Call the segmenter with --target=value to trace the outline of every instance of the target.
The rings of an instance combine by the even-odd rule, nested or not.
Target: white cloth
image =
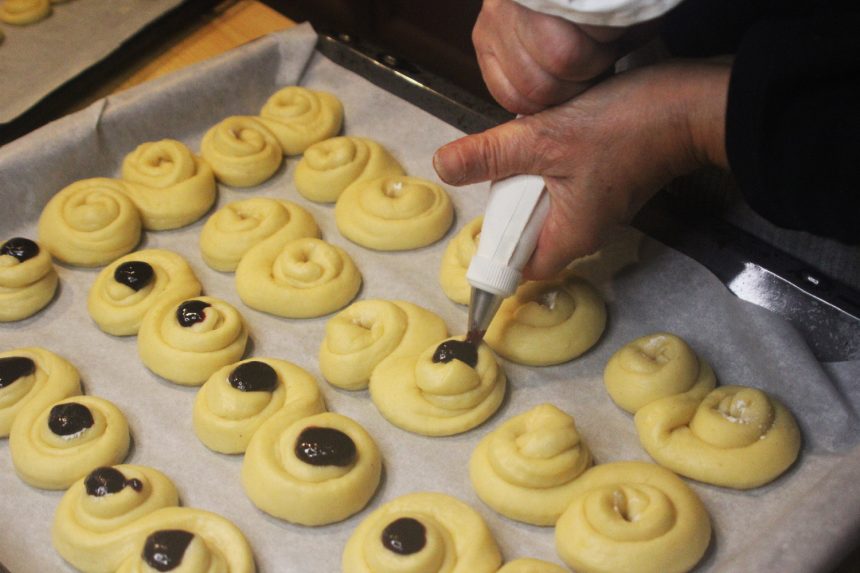
[[[520,4],[535,11],[560,17],[580,24],[621,27],[625,27],[657,18],[679,4],[683,0],[514,0]]]

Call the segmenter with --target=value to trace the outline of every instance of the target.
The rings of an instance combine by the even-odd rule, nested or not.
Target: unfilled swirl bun
[[[386,360],[373,371],[369,386],[372,400],[384,417],[395,426],[423,435],[444,436],[465,432],[483,423],[498,409],[505,395],[506,377],[489,347],[482,343],[478,348],[459,337],[429,346],[421,355]]]
[[[244,452],[253,435],[265,421],[274,415],[288,417],[295,420],[325,411],[325,405],[315,379],[306,371],[292,363],[277,359],[253,358],[223,367],[212,375],[196,395],[193,413],[194,432],[208,448],[218,452],[231,454]]]
[[[453,497],[440,493],[412,493],[395,499],[383,505],[367,516],[355,530],[346,545],[342,558],[343,573],[496,573],[502,562],[500,551],[487,526],[479,514],[466,504]]]
[[[477,250],[484,216],[479,216],[467,223],[448,244],[442,258],[440,270],[440,284],[446,296],[456,303],[465,304],[469,303],[471,288],[466,278],[466,272]]]
[[[116,260],[101,271],[89,291],[87,302],[88,312],[100,329],[112,335],[123,336],[136,334],[147,311],[158,302],[183,300],[200,294],[202,286],[188,263],[179,255],[170,251],[158,249],[149,249],[131,253]]]
[[[453,222],[454,210],[450,198],[444,189],[431,181],[403,175],[382,177],[364,181],[349,186],[340,196],[335,207],[335,218],[338,229],[348,239],[364,247],[384,251],[395,251],[415,249],[431,244],[442,238]]]
[[[296,420],[291,417],[278,414],[266,421],[254,435],[247,449],[242,468],[242,483],[246,493],[257,507],[273,516],[292,522],[312,526],[325,525],[343,520],[364,508],[378,487],[382,466],[381,456],[375,441],[358,423],[342,415],[327,412]]]
[[[236,270],[236,287],[241,300],[250,307],[275,315],[293,318],[304,318],[321,316],[335,311],[345,306],[357,295],[362,281],[361,274],[348,254],[340,248],[317,238],[299,238],[280,245],[277,241],[266,241],[249,250],[241,260]]]
[[[260,119],[272,132],[280,144],[285,155],[299,155],[315,143],[333,137],[340,131],[343,120],[343,107],[340,101],[332,94],[320,91],[314,91],[298,86],[288,86],[280,90],[270,97],[261,110]]]
[[[439,316],[421,307],[404,301],[362,300],[354,303],[330,319],[326,325],[326,333],[320,348],[319,363],[322,374],[333,385],[350,390],[359,390],[367,387],[373,369],[384,360],[407,356],[417,356],[434,343],[447,337],[447,327]]]
[[[35,242],[21,237],[15,237],[0,245],[0,322],[18,321],[33,315],[43,308],[53,299],[58,283],[58,276],[52,262],[51,254]]]
[[[555,564],[541,560],[529,558],[520,558],[505,564],[497,573],[568,573],[567,569]]]
[[[377,142],[366,138],[344,136],[324,140],[309,147],[296,167],[294,179],[297,190],[306,198],[313,201],[330,203],[335,202],[344,190],[352,184],[388,175],[404,175],[405,171],[389,152]]]
[[[548,281],[530,281],[521,285],[514,295],[503,302],[485,336],[486,343],[501,356],[516,363],[537,366],[553,365],[566,362],[583,354],[598,341],[604,330],[606,322],[606,311],[604,303],[597,291],[587,281],[572,275]]]
[[[37,22],[49,16],[52,10],[50,0],[4,0],[0,6],[0,20],[8,24],[17,25],[25,25]]]
[[[479,497],[493,509],[512,519],[536,525],[554,525],[570,501],[575,480],[592,464],[591,452],[578,433],[573,418],[550,404],[543,404],[506,422],[480,441],[472,455],[469,468],[471,482]]]
[[[200,385],[219,369],[240,359],[244,353],[248,338],[248,331],[244,319],[232,305],[219,299],[201,296],[179,303],[169,300],[156,305],[146,314],[140,328],[138,338],[138,350],[141,360],[151,371],[168,380],[182,385]]]
[[[229,203],[215,212],[206,222],[200,235],[200,247],[204,261],[212,268],[219,271],[234,271],[242,257],[253,247],[268,239],[282,244],[292,240],[304,237],[319,237],[320,231],[314,218],[307,210],[292,202],[259,197]]]
[[[627,344],[613,354],[606,366],[603,377],[609,395],[618,406],[632,414],[650,402],[667,396],[685,393],[700,400],[716,386],[716,377],[710,365],[699,357],[682,338],[670,333],[657,333],[641,337]]]
[[[256,118],[249,116],[231,116],[211,128],[204,136],[201,143],[201,155],[211,166],[218,180],[225,184],[237,187],[248,187],[257,185],[269,179],[279,168],[283,159],[283,153],[279,143],[271,131]]]
[[[557,522],[555,532],[556,548],[563,561],[578,572],[680,573],[691,570],[701,558],[709,544],[711,532],[710,520],[706,509],[694,492],[672,472],[653,464],[638,462],[618,462],[595,466],[576,480],[571,503]]]
[[[49,405],[67,397],[81,394],[80,379],[77,369],[61,356],[41,348],[31,347],[0,352],[0,437],[7,437],[11,430],[14,420],[25,408],[40,411]]]
[[[23,410],[15,420],[10,434],[9,447],[15,469],[19,476],[30,485],[45,489],[64,489],[99,466],[120,463],[126,456],[130,443],[129,428],[124,414],[109,401],[94,396],[77,396],[64,399],[40,410],[30,407]]]
[[[715,389],[701,399],[688,395],[670,396],[644,406],[636,413],[635,424],[643,447],[658,463],[682,475],[707,483],[739,489],[748,489],[761,486],[775,479],[791,466],[799,452],[801,440],[800,431],[792,414],[780,402],[758,389],[739,386],[723,386]]]

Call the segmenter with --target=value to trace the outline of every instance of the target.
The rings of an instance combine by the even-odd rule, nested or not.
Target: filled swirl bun
[[[257,185],[269,179],[279,168],[283,159],[282,149],[274,135],[257,118],[249,116],[233,116],[225,119],[210,129],[204,136],[201,143],[201,155],[212,168],[218,180],[225,184],[237,187],[248,187]]]
[[[200,385],[221,367],[239,360],[244,353],[248,338],[248,331],[244,319],[234,307],[225,301],[210,297],[198,297],[179,302],[169,300],[156,304],[145,316],[138,333],[138,353],[145,366],[158,375],[175,383],[186,385]]]
[[[335,218],[338,229],[346,238],[364,247],[384,251],[397,251],[414,249],[432,244],[442,238],[453,222],[454,210],[450,198],[444,189],[431,181],[403,175],[395,175],[376,178],[356,183],[345,189],[337,201],[335,209]]]
[[[247,494],[256,506],[270,515],[292,522],[312,526],[328,524],[343,520],[364,508],[378,487],[382,466],[381,456],[375,441],[358,423],[342,415],[327,412],[296,420],[290,416],[278,414],[270,418],[254,435],[247,449],[242,468],[242,484]]]
[[[342,568],[345,573],[493,573],[499,569],[502,561],[499,549],[483,519],[469,506],[453,497],[439,493],[414,493],[399,497],[383,505],[367,516],[355,530],[347,543],[342,558]]]
[[[309,147],[297,165],[294,177],[297,190],[306,198],[313,201],[330,203],[335,202],[344,190],[352,184],[388,175],[402,175],[406,172],[387,150],[375,141],[365,138],[344,136],[324,140]]]
[[[308,372],[293,364],[282,360],[262,358],[253,358],[223,367],[213,374],[196,395],[193,413],[194,430],[199,439],[212,450],[228,454],[244,452],[253,435],[265,421],[274,415],[285,416],[295,420],[325,411],[325,405],[315,380]]]
[[[471,288],[466,278],[466,272],[477,250],[483,222],[483,215],[472,220],[463,227],[448,244],[442,258],[440,270],[440,284],[447,297],[458,304],[468,304],[469,302]]]
[[[510,518],[536,525],[553,525],[570,501],[575,481],[592,463],[591,452],[581,438],[572,417],[549,404],[543,404],[506,422],[479,442],[472,456],[469,467],[471,482],[480,498],[492,508]]]
[[[288,86],[273,94],[265,104],[260,113],[260,120],[275,135],[285,155],[299,155],[315,143],[333,137],[340,131],[343,120],[343,104],[333,95],[326,92],[310,90],[299,86]]]
[[[758,389],[739,386],[722,386],[713,390],[702,399],[683,394],[664,398],[644,406],[636,413],[635,424],[643,447],[658,463],[680,474],[706,483],[739,489],[747,489],[761,486],[775,479],[791,466],[799,453],[801,441],[800,431],[791,412],[777,400]]]
[[[701,558],[709,544],[711,532],[710,520],[706,509],[694,492],[672,472],[653,464],[638,462],[619,462],[595,466],[576,480],[571,502],[558,521],[555,532],[556,548],[561,558],[573,569],[579,572],[681,573],[692,569]]]
[[[434,343],[447,337],[447,327],[439,316],[421,307],[405,301],[363,300],[354,303],[330,319],[326,325],[326,333],[320,348],[319,359],[320,368],[327,381],[336,386],[350,390],[366,389],[373,369],[384,360],[407,356],[417,356]]]
[[[347,305],[358,293],[362,280],[361,275],[351,258],[343,249],[317,238],[300,238],[282,244],[271,240],[263,242],[247,252],[236,269],[236,284],[238,293],[243,302],[252,308],[283,317],[298,318],[316,317],[331,313]]]
[[[696,399],[701,399],[716,386],[716,377],[710,365],[699,357],[683,339],[671,333],[656,333],[638,338],[615,352],[608,362],[604,371],[604,382],[610,396],[617,405],[632,414],[654,400],[677,394],[687,394]]]
[[[465,432],[483,423],[498,409],[505,395],[506,377],[489,347],[483,343],[477,347],[459,337],[431,345],[420,355],[386,360],[373,371],[369,386],[372,400],[384,417],[395,426],[423,435],[444,436]]]
[[[319,237],[320,231],[314,218],[307,210],[292,202],[259,197],[229,203],[215,212],[206,222],[200,235],[200,247],[204,261],[212,268],[219,271],[234,271],[242,258],[250,249],[264,241],[269,239],[280,244],[303,237]]]
[[[58,284],[58,277],[49,252],[41,247],[34,241],[19,236],[8,240],[0,245],[0,322],[17,321],[33,315],[43,308],[52,300]]]
[[[112,335],[121,336],[136,334],[147,311],[158,302],[183,300],[200,294],[202,286],[188,263],[179,255],[170,251],[158,249],[149,249],[131,253],[114,261],[100,272],[89,292],[87,303],[88,312],[100,329]]]
[[[49,16],[52,10],[50,0],[4,0],[0,6],[0,21],[14,25],[25,25],[37,22]]]

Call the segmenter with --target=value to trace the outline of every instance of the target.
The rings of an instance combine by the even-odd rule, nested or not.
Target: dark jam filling
[[[426,543],[426,529],[420,522],[415,519],[406,517],[397,519],[391,523],[383,530],[381,538],[382,543],[385,548],[395,553],[402,555],[409,555],[417,553],[423,549]]]
[[[473,368],[478,364],[478,355],[477,346],[469,341],[447,340],[438,346],[432,358],[434,363],[448,363],[455,359],[459,360]]]
[[[25,357],[11,356],[13,357],[0,358],[0,389],[10,385],[23,377],[31,375],[35,372],[35,363],[30,359]]]
[[[270,392],[276,388],[278,381],[278,376],[274,369],[269,365],[263,362],[255,361],[250,361],[240,365],[231,372],[228,378],[229,383],[238,390],[245,392],[265,391]]]
[[[39,247],[34,241],[20,237],[15,237],[5,242],[0,249],[0,255],[9,255],[15,257],[19,262],[23,262],[29,259],[36,257],[39,253]]]
[[[316,466],[332,466],[345,467],[354,463],[357,453],[355,444],[349,436],[342,432],[333,428],[317,427],[307,427],[298,437],[295,447],[295,453],[298,458],[306,463]]]
[[[141,556],[150,567],[162,572],[172,570],[180,566],[185,553],[194,536],[191,532],[183,530],[161,530],[153,533],[148,536]]]
[[[101,467],[92,471],[84,481],[87,494],[94,497],[99,497],[120,492],[127,486],[138,492],[142,490],[143,485],[141,481],[136,478],[128,479],[117,469],[110,467]]]
[[[116,282],[127,286],[135,291],[139,291],[151,282],[154,276],[154,271],[151,265],[145,262],[139,261],[130,261],[122,264],[117,267],[114,273],[114,278]]]
[[[73,402],[56,405],[52,408],[49,415],[48,424],[51,431],[58,436],[71,436],[91,427],[95,423],[91,412],[86,406]]]
[[[205,319],[204,309],[210,306],[210,304],[199,300],[190,300],[182,303],[176,310],[176,317],[179,324],[184,327],[189,327],[196,323],[203,322]]]

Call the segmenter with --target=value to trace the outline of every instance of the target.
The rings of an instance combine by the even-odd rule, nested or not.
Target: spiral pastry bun
[[[133,250],[140,240],[142,227],[141,216],[136,206],[128,196],[126,185],[120,181],[104,178],[93,178],[78,181],[66,187],[53,196],[42,210],[38,225],[39,242],[56,258],[69,264],[88,267],[101,266]]]
[[[333,137],[340,131],[343,120],[343,105],[334,95],[326,92],[310,90],[299,86],[288,86],[273,94],[265,104],[260,113],[260,120],[275,135],[285,155],[299,155],[315,143]]]
[[[683,339],[671,333],[656,333],[637,338],[614,353],[606,365],[603,376],[605,385],[610,396],[617,405],[630,413],[634,413],[650,402],[668,396],[679,394],[686,394],[699,401],[716,386],[716,377],[710,365],[699,357]]]
[[[414,249],[429,245],[441,239],[453,223],[454,209],[448,193],[440,186],[428,180],[402,175],[396,175],[367,180],[349,186],[338,198],[335,209],[335,218],[338,229],[347,239],[367,248],[384,251],[397,251]]]
[[[309,373],[292,363],[277,359],[253,358],[223,367],[213,374],[196,395],[193,412],[194,430],[199,439],[210,449],[227,454],[240,453],[245,451],[252,436],[266,420],[275,415],[295,420],[325,411],[325,404],[316,382]]]
[[[25,409],[38,412],[64,398],[79,395],[81,391],[79,373],[73,365],[58,355],[41,348],[31,347],[0,352],[0,437],[8,437],[17,416]]]
[[[448,244],[442,258],[440,270],[440,283],[444,293],[454,302],[465,305],[469,303],[471,288],[466,278],[466,273],[473,257],[476,253],[483,222],[483,216],[479,216],[467,223]]]
[[[384,417],[396,426],[415,433],[432,436],[446,436],[465,432],[483,423],[498,409],[505,395],[506,377],[489,347],[482,343],[477,348],[469,342],[464,342],[461,336],[429,346],[420,356],[411,356],[384,361],[372,372],[369,387],[372,400]]]
[[[159,376],[176,383],[186,385],[200,385],[219,369],[240,359],[244,353],[248,338],[248,331],[244,319],[232,305],[219,299],[201,296],[178,303],[170,300],[157,303],[145,316],[138,333],[138,353],[145,366]]]
[[[469,468],[471,482],[479,497],[489,506],[509,518],[535,525],[549,526],[554,524],[570,501],[575,481],[592,463],[592,455],[586,444],[582,441],[572,417],[550,404],[542,404],[507,421],[480,441],[472,455]]]
[[[501,356],[516,363],[535,366],[543,366],[564,363],[583,354],[598,341],[604,330],[606,322],[606,311],[604,303],[597,291],[587,281],[572,275],[548,281],[530,281],[521,285],[514,295],[503,302],[485,336],[486,343]]]
[[[505,564],[497,573],[568,573],[568,570],[556,564],[537,559],[527,558],[520,558]]]
[[[158,249],[150,249],[133,252],[116,260],[100,272],[89,292],[87,302],[88,312],[101,330],[116,336],[136,335],[147,311],[158,302],[183,300],[200,294],[202,286],[193,271],[184,258],[174,252]]]
[[[200,235],[200,246],[203,259],[211,268],[220,271],[231,272],[235,270],[243,256],[253,247],[268,239],[281,244],[303,237],[320,237],[320,231],[314,218],[307,210],[292,202],[259,197],[229,203],[215,212],[206,222]]]
[[[9,447],[15,469],[19,476],[30,485],[44,489],[64,489],[97,467],[121,462],[127,454],[130,443],[129,428],[124,414],[109,401],[91,396],[76,396],[64,399],[41,410],[27,408],[16,418],[10,434]]]
[[[15,236],[0,245],[0,322],[17,321],[33,315],[46,306],[53,299],[58,283],[58,276],[52,262],[51,254],[35,242],[25,238]]]
[[[374,440],[358,423],[342,415],[327,412],[296,420],[289,416],[278,414],[266,421],[254,435],[246,451],[241,476],[243,487],[253,503],[264,512],[287,521],[312,526],[325,525],[343,520],[364,508],[378,487],[382,465],[381,455]]]
[[[240,262],[236,270],[236,287],[241,300],[250,307],[275,315],[292,318],[306,318],[326,315],[345,306],[358,294],[362,281],[361,274],[349,255],[340,248],[317,238],[299,238],[280,245],[277,241],[266,241],[249,250]]]
[[[324,140],[309,147],[296,167],[294,178],[297,190],[306,198],[313,201],[328,203],[334,203],[344,190],[352,184],[389,175],[405,175],[405,171],[393,156],[377,142],[366,138],[343,136]]]
[[[373,369],[384,360],[408,356],[417,356],[432,344],[447,337],[447,327],[439,316],[421,307],[405,301],[363,300],[354,303],[330,319],[326,325],[326,333],[319,352],[319,363],[321,371],[327,381],[338,387],[350,390],[359,390],[367,387]]]
[[[52,12],[51,4],[50,0],[5,0],[0,6],[0,21],[13,25],[26,25],[34,23],[47,18]]]
[[[684,476],[711,484],[738,489],[748,489],[761,486],[775,479],[790,467],[798,455],[801,443],[800,430],[791,412],[777,400],[758,389],[739,386],[720,386],[701,399],[682,394],[661,399],[644,406],[636,413],[635,424],[643,447],[658,463]]]
[[[638,462],[618,462],[595,466],[576,480],[571,503],[557,522],[555,531],[556,549],[564,562],[578,572],[680,573],[691,570],[701,558],[709,544],[711,533],[710,520],[706,509],[694,492],[672,472],[653,464]]]
[[[257,185],[269,179],[279,168],[283,159],[282,149],[274,135],[257,118],[249,116],[231,116],[209,129],[201,141],[201,155],[212,168],[218,180],[224,184],[236,187],[249,187]]]
[[[367,516],[355,530],[346,544],[342,558],[342,571],[347,573],[496,573],[502,562],[500,551],[490,531],[481,516],[470,507],[457,499],[442,493],[412,493],[397,498],[383,505]]]

